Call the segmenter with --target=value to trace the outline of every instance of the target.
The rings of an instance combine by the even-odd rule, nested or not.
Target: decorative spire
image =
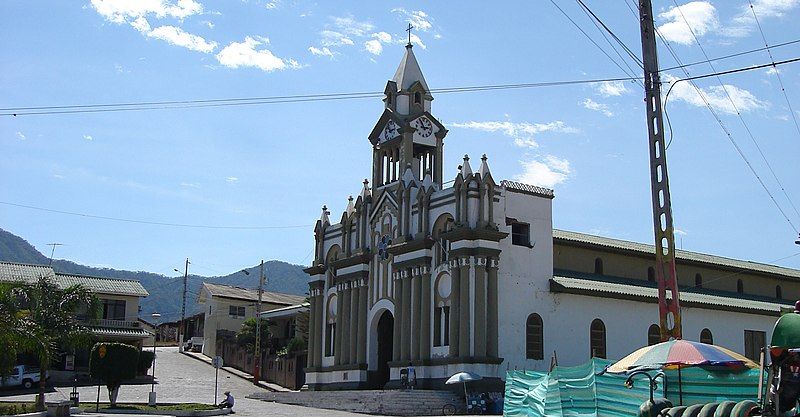
[[[471,175],[473,174],[473,172],[469,163],[469,157],[466,153],[464,156],[463,163],[461,171],[464,178],[466,178]]]
[[[329,224],[330,224],[329,217],[328,217],[330,213],[326,205],[323,205],[322,210],[322,215],[321,213],[320,221],[322,225]]]
[[[369,186],[369,182],[366,178],[363,182],[363,188],[360,195],[362,199],[362,200],[366,200],[367,197],[371,196],[371,192]]]
[[[407,187],[411,186],[415,184],[416,180],[415,176],[412,170],[412,165],[411,163],[407,163],[406,168],[403,174],[402,178],[403,182],[406,186]]]
[[[413,27],[409,21],[408,27],[406,30],[408,33],[408,42],[406,46],[408,48],[412,48],[413,46],[411,42],[411,30],[414,29],[414,25]]]
[[[482,157],[481,160],[482,162],[480,167],[478,171],[479,176],[483,179],[486,175],[490,174],[490,172],[487,161],[488,159],[485,153]]]
[[[348,217],[352,215],[352,214],[355,210],[354,203],[354,199],[352,195],[351,194],[348,198],[348,204],[346,208],[346,213]]]

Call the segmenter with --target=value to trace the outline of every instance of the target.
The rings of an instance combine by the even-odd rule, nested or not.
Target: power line
[[[800,213],[785,189],[782,183],[776,174],[772,166],[765,155],[749,126],[746,122],[733,99],[721,79],[717,74],[716,79],[732,106],[743,126],[764,162],[789,203],[794,210],[798,217],[800,217]],[[678,5],[676,0],[673,1],[683,20],[689,29],[692,36],[705,58],[708,60],[708,55],[699,40],[694,31],[691,27],[682,10]],[[713,72],[717,71],[713,63],[709,61],[708,64]],[[773,67],[777,73],[777,69],[770,53],[770,56]]]
[[[251,105],[306,102],[376,98],[384,97],[382,92],[340,93],[254,97],[246,98],[236,98],[135,102],[95,104],[0,108],[0,116],[10,116],[60,114],[111,112],[186,108],[217,107]],[[442,94],[515,89],[538,88],[560,86],[590,84],[602,82],[625,81],[634,81],[640,79],[630,74],[626,77],[619,77],[541,82],[453,87],[446,88],[430,89],[431,93]]]
[[[796,128],[800,135],[800,125],[799,125],[795,114],[793,110],[780,75],[780,73],[777,68],[773,68],[776,76],[779,82],[781,90],[783,94]],[[770,47],[767,41],[764,33],[757,16],[751,0],[748,0],[750,5],[751,10],[762,38],[771,61],[774,63],[774,59],[771,52]],[[795,209],[796,213],[797,211],[796,207]]]
[[[746,55],[767,50],[770,48],[763,47],[762,48],[758,48],[722,56],[694,62],[660,69],[660,71],[663,72],[704,64],[710,62],[723,60]],[[772,49],[800,43],[800,39],[780,43],[771,46]]]
[[[0,201],[0,204],[16,207],[47,212],[69,215],[97,219],[121,222],[143,224],[163,226],[189,228],[208,229],[246,230],[286,229],[311,227],[314,225],[296,225],[274,226],[230,226],[208,225],[185,224],[177,223],[162,222],[131,219],[103,216],[52,209],[15,203]]]
[[[633,53],[631,49],[600,19],[582,0],[577,0],[577,1],[584,11],[591,15],[592,18],[603,27],[603,29],[611,35],[614,39],[627,53],[637,64],[643,70],[643,63],[641,59],[639,59],[637,55]]]

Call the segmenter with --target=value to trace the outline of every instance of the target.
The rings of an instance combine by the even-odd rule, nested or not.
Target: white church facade
[[[410,44],[393,79],[386,84],[383,113],[369,137],[373,150],[372,182],[365,180],[357,199],[350,198],[338,222],[333,223],[325,206],[315,227],[315,261],[306,271],[310,276],[310,313],[308,363],[305,382],[311,390],[380,388],[398,386],[401,369],[413,364],[421,388],[439,388],[450,375],[463,370],[479,373],[489,385],[501,383],[508,369],[547,370],[555,356],[560,365],[577,365],[595,356],[616,359],[658,338],[653,246],[552,229],[552,190],[493,178],[485,154],[478,162],[465,157],[452,184],[443,183],[443,144],[448,131],[431,113],[432,96]],[[791,269],[683,251],[676,252],[683,309],[683,332],[686,339],[710,341],[750,355],[768,339],[776,317],[800,296],[800,271]]]

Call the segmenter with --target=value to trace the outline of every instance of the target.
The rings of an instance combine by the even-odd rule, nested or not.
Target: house
[[[253,289],[209,283],[203,283],[197,300],[201,305],[201,312],[204,317],[202,329],[202,334],[204,341],[202,353],[210,357],[218,356],[217,348],[226,340],[230,341],[241,328],[242,324],[246,318],[256,317],[256,305],[258,298],[258,291]],[[304,301],[304,297],[295,295],[263,291],[261,311],[268,311],[280,308],[299,304]]]
[[[305,374],[304,369],[307,363],[307,352],[305,348],[290,352],[290,341],[296,338],[306,341],[308,334],[308,321],[309,303],[304,302],[299,304],[276,309],[261,313],[262,319],[269,323],[270,339],[270,347],[262,362],[262,378],[268,382],[272,382],[287,388],[297,390],[305,384]]]
[[[77,285],[81,285],[96,295],[101,305],[101,318],[83,318],[84,323],[89,327],[96,341],[122,342],[133,345],[141,349],[144,345],[144,341],[153,335],[145,330],[138,317],[141,298],[149,295],[139,281],[81,275],[56,273],[50,266],[25,264],[8,262],[0,262],[0,281],[6,282],[29,283],[35,282],[41,277],[49,277],[62,289]],[[63,355],[62,369],[71,364],[78,368],[88,367],[88,348],[77,352],[74,361],[67,355]]]
[[[432,115],[432,96],[411,45],[407,45],[401,64],[384,90],[383,109],[364,147],[373,153],[371,178],[358,187],[357,198],[350,197],[337,222],[325,205],[314,229],[314,259],[309,269],[310,325],[306,382],[311,390],[397,387],[401,369],[413,364],[420,388],[440,388],[449,376],[463,370],[483,375],[483,383],[500,387],[508,369],[547,370],[553,357],[562,365],[578,365],[594,357],[617,359],[659,338],[654,246],[553,228],[552,190],[511,180],[494,180],[486,154],[476,162],[465,156],[454,177],[444,178],[443,154],[447,128]],[[686,251],[676,251],[684,338],[715,343],[755,358],[768,339],[777,315],[800,297],[800,270]]]

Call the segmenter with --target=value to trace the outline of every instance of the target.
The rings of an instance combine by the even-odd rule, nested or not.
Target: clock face
[[[394,138],[398,135],[399,126],[392,120],[390,119],[386,125],[380,139],[384,142]]]
[[[423,116],[415,120],[414,126],[417,131],[422,138],[427,138],[433,134],[433,123],[428,118]]]

